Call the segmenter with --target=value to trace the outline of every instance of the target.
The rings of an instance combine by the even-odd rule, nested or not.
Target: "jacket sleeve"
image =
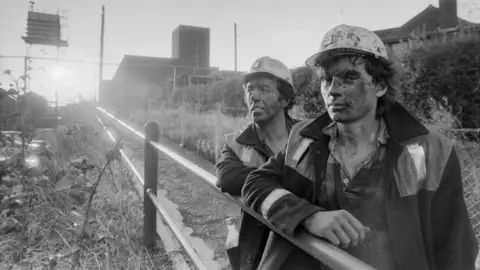
[[[282,175],[292,175],[293,169],[285,165],[285,152],[280,152],[256,170],[249,174],[242,190],[242,197],[246,206],[261,214],[266,220],[286,234],[293,235],[306,218],[318,211],[324,211],[324,209],[314,205],[304,199],[297,196],[282,186]]]
[[[225,143],[224,144],[220,156],[216,164],[216,170],[217,180],[216,185],[224,192],[228,193],[232,195],[237,196],[241,195],[241,191],[247,177],[249,173],[255,169],[244,165],[242,161],[238,158],[232,149]]]
[[[438,189],[432,202],[432,217],[435,269],[456,269],[475,270],[475,261],[478,251],[478,245],[469,217],[463,194],[463,189],[461,169],[455,149],[452,150]]]

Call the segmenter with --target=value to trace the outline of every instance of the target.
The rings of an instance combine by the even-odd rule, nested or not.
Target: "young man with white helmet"
[[[248,176],[242,192],[243,202],[285,233],[292,235],[301,227],[315,236],[325,239],[375,268],[384,270],[397,269],[403,270],[430,269],[473,269],[478,245],[470,223],[464,199],[460,165],[452,141],[432,130],[428,129],[396,102],[398,73],[389,59],[384,44],[376,34],[364,28],[340,24],[327,32],[322,41],[319,52],[307,59],[306,64],[314,68],[322,81],[320,89],[328,112],[316,119],[299,123],[293,127],[285,151],[278,154]],[[268,240],[259,269],[326,269],[320,262],[276,234]]]
[[[283,150],[287,142],[289,133],[293,125],[298,122],[289,116],[288,111],[292,106],[295,96],[292,75],[287,66],[278,60],[265,56],[255,61],[246,75],[244,87],[246,103],[254,122],[242,131],[224,135],[223,149],[216,165],[218,181],[217,186],[223,191],[235,196],[239,196],[247,175],[252,171],[267,161],[270,157]],[[238,243],[232,245],[228,242],[227,252],[233,269],[257,269],[269,232],[268,228],[248,214],[242,213]]]

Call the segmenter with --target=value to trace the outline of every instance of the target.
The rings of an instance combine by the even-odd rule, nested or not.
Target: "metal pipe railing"
[[[333,245],[314,236],[302,229],[297,233],[295,237],[285,234],[279,230],[260,215],[244,205],[240,199],[233,198],[231,195],[222,192],[216,185],[216,177],[202,168],[157,142],[150,142],[156,149],[169,157],[202,179],[211,189],[220,194],[260,221],[272,230],[303,250],[315,258],[331,268],[337,270],[376,270],[357,258],[349,254]],[[145,139],[145,136],[114,116],[101,107],[96,108],[131,132],[141,139]]]
[[[173,219],[169,216],[167,211],[159,202],[158,198],[151,188],[147,188],[144,197],[144,202],[151,202],[155,208],[155,209],[161,216],[175,237],[181,245],[197,269],[202,270],[208,270],[207,268],[198,255],[196,251],[192,248],[190,244],[183,235],[176,225]],[[122,157],[122,160],[125,161],[128,166],[142,186],[145,186],[146,181],[145,180],[122,149],[119,150]],[[105,130],[108,135],[113,142],[116,142],[116,140],[112,134],[108,129],[100,118],[96,116],[98,121]],[[154,242],[156,238],[150,232],[149,235],[144,235]],[[156,233],[156,226],[153,226],[153,228]],[[157,215],[152,215],[155,219]],[[158,165],[158,157],[156,162]],[[151,216],[150,213],[146,213]],[[156,220],[155,221],[154,224],[156,224]]]

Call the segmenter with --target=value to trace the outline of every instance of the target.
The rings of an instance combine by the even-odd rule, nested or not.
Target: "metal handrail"
[[[198,176],[213,190],[232,202],[267,226],[273,231],[280,235],[315,258],[331,268],[337,270],[376,270],[362,261],[333,245],[310,234],[301,228],[295,236],[288,235],[279,230],[259,214],[244,205],[240,199],[233,198],[231,195],[222,192],[216,185],[216,177],[207,171],[166,147],[156,142],[150,142],[155,148],[172,159],[183,166],[191,172]],[[128,125],[101,107],[97,106],[96,108],[132,132],[141,139],[145,139],[145,136]]]
[[[208,269],[195,251],[191,246],[182,233],[175,224],[173,220],[168,214],[167,210],[160,204],[158,198],[151,189],[148,189],[147,192],[149,198],[153,203],[157,211],[165,222],[184,249],[188,255],[195,266],[200,270],[208,270]],[[130,169],[136,177],[140,184],[144,185],[145,181],[141,174],[138,171],[122,149],[119,150],[123,160],[127,163]],[[97,116],[96,117],[99,122],[105,130],[113,142],[117,142],[113,135],[104,124],[102,120]]]

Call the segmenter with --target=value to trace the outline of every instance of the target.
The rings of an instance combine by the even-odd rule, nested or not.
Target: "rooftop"
[[[425,30],[426,33],[435,32],[439,28],[440,16],[440,9],[432,5],[430,5],[422,11],[404,24],[400,27],[385,29],[374,31],[385,43],[395,42],[402,38],[408,37],[410,34],[416,30]],[[474,23],[458,17],[459,25],[466,28],[475,28],[480,27],[480,23]]]

